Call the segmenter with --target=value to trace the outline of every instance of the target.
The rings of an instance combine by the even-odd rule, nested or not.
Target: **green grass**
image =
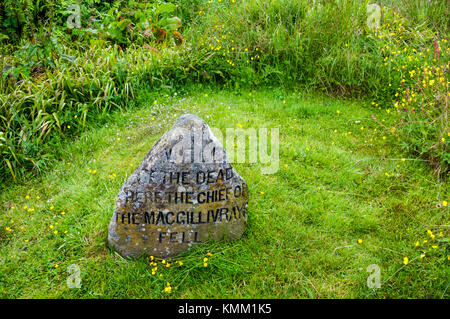
[[[386,112],[370,108],[370,102],[355,102],[296,92],[270,90],[236,93],[197,88],[195,93],[155,99],[144,91],[135,92],[138,107],[110,114],[107,122],[82,134],[79,139],[67,145],[59,162],[47,174],[19,185],[3,185],[0,200],[0,298],[166,298],[448,298],[449,259],[448,208],[440,205],[449,198],[448,184],[438,179],[425,161],[405,157],[394,145],[395,136],[384,131],[370,117],[382,119]],[[157,275],[152,276],[148,258],[125,260],[106,246],[107,229],[119,189],[160,136],[185,112],[200,115],[211,127],[280,128],[280,169],[273,175],[261,175],[260,164],[236,164],[235,168],[249,185],[250,197],[247,231],[239,241],[208,243],[194,248],[170,262],[173,266],[166,268],[159,259]],[[67,266],[77,263],[81,272],[82,285],[80,289],[69,289],[66,284],[68,276]],[[374,290],[367,287],[367,266],[377,264],[381,271],[381,289]],[[212,253],[206,268],[202,264],[208,250]],[[174,291],[170,294],[162,292],[169,281]],[[409,264],[403,265],[404,256],[409,258]],[[182,267],[173,261],[183,261]],[[426,250],[425,258],[418,257]],[[431,230],[435,238],[426,233]]]
[[[211,83],[233,89],[273,86],[312,89],[336,96],[371,99],[382,108],[390,109],[397,122],[393,124],[403,139],[400,145],[412,156],[432,161],[437,173],[444,177],[449,172],[450,152],[448,117],[449,82],[448,11],[444,1],[384,0],[379,29],[368,28],[367,0],[276,0],[272,1],[254,0],[221,1],[199,0],[156,1],[115,0],[107,1],[82,1],[81,29],[68,29],[67,24],[67,5],[73,1],[41,0],[33,6],[31,0],[8,1],[0,4],[0,139],[0,183],[11,180],[19,182],[45,172],[57,157],[66,141],[77,137],[104,114],[125,108],[144,83],[153,91],[181,88],[194,83]],[[165,41],[152,29],[158,25],[169,33]],[[182,27],[172,19],[174,15],[180,18]]]

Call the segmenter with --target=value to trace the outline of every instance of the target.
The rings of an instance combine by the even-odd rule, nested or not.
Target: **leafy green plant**
[[[183,39],[179,31],[182,28],[181,19],[173,14],[176,9],[176,5],[165,2],[151,5],[147,4],[143,4],[132,7],[127,7],[120,9],[116,7],[111,8],[104,17],[103,22],[106,33],[109,39],[118,44],[125,45],[132,43],[163,42],[171,37],[182,43]]]
[[[447,87],[438,83],[448,84],[448,50],[445,32],[432,23],[422,23],[445,11],[443,5],[431,10],[426,3],[417,9],[401,5],[403,1],[382,1],[382,28],[374,30],[367,28],[366,0],[323,1],[290,0],[208,1],[204,0],[162,1],[102,1],[92,0],[81,3],[82,28],[68,29],[65,24],[68,14],[66,7],[72,0],[59,3],[47,0],[25,7],[31,18],[23,28],[30,31],[5,33],[5,25],[0,26],[0,32],[9,36],[2,40],[0,63],[0,128],[6,140],[0,172],[5,178],[12,175],[10,167],[17,178],[51,161],[60,148],[56,146],[69,136],[76,135],[96,119],[113,109],[125,107],[134,97],[134,92],[144,83],[157,91],[163,88],[179,88],[188,83],[201,82],[238,90],[259,86],[297,88],[320,90],[332,96],[371,99],[374,106],[390,110],[386,131],[393,135],[397,143],[413,154],[432,162],[442,175],[448,170],[448,152]],[[422,72],[419,79],[410,77],[408,72],[426,65],[433,66],[433,78]],[[440,49],[440,57],[434,56],[436,40]],[[433,89],[420,83],[435,80]],[[5,22],[5,11],[0,10],[0,18]],[[420,53],[424,54],[417,62],[414,57]],[[18,9],[20,1],[10,8]]]

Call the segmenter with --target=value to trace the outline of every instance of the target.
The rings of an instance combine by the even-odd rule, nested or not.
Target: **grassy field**
[[[0,183],[23,181],[46,171],[60,155],[60,151],[67,141],[77,137],[108,112],[124,109],[144,82],[151,93],[198,84],[225,86],[231,90],[249,89],[262,87],[303,88],[338,97],[370,99],[373,104],[389,111],[396,120],[392,125],[401,138],[401,147],[407,155],[429,161],[441,177],[448,175],[450,168],[450,132],[448,121],[450,50],[448,43],[449,12],[445,1],[380,0],[379,27],[369,26],[368,20],[376,20],[366,7],[373,0],[167,0],[97,0],[75,1],[41,0],[34,5],[31,0],[7,0],[0,3]],[[71,28],[68,23],[73,13],[67,6],[76,3],[80,5],[80,28]]]
[[[448,298],[449,273],[448,184],[439,180],[425,161],[405,156],[394,145],[395,134],[384,128],[386,111],[373,108],[370,102],[341,100],[291,91],[271,90],[231,92],[197,88],[191,93],[155,98],[142,91],[136,93],[136,106],[120,112],[108,114],[99,125],[85,132],[76,140],[66,145],[60,160],[47,174],[19,185],[6,185],[0,194],[0,297],[5,298],[271,298]],[[273,175],[261,175],[260,164],[236,164],[235,168],[248,182],[250,194],[248,226],[242,239],[231,242],[208,243],[194,248],[174,260],[156,260],[158,269],[153,276],[148,258],[125,260],[106,246],[107,230],[119,188],[160,136],[184,113],[198,114],[212,127],[280,128],[280,169]],[[380,268],[381,289],[367,287],[367,267],[374,264]],[[68,288],[66,281],[74,276],[66,270],[74,263],[80,270],[81,288]],[[172,289],[171,294],[164,291],[169,282]]]

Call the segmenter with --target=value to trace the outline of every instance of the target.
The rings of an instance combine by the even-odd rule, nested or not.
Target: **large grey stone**
[[[234,169],[226,157],[225,151],[206,123],[195,115],[186,114],[178,118],[172,128],[161,137],[147,154],[139,166],[125,182],[118,194],[115,210],[109,224],[108,243],[124,256],[138,256],[144,254],[159,257],[169,257],[174,256],[194,245],[208,240],[235,239],[242,235],[246,227],[248,196],[248,188],[244,180]]]

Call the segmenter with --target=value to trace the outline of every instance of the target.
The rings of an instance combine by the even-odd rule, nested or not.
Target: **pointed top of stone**
[[[199,128],[200,128],[207,123],[204,120],[197,116],[192,114],[184,114],[179,117],[174,124],[175,127],[179,127],[188,129]]]

